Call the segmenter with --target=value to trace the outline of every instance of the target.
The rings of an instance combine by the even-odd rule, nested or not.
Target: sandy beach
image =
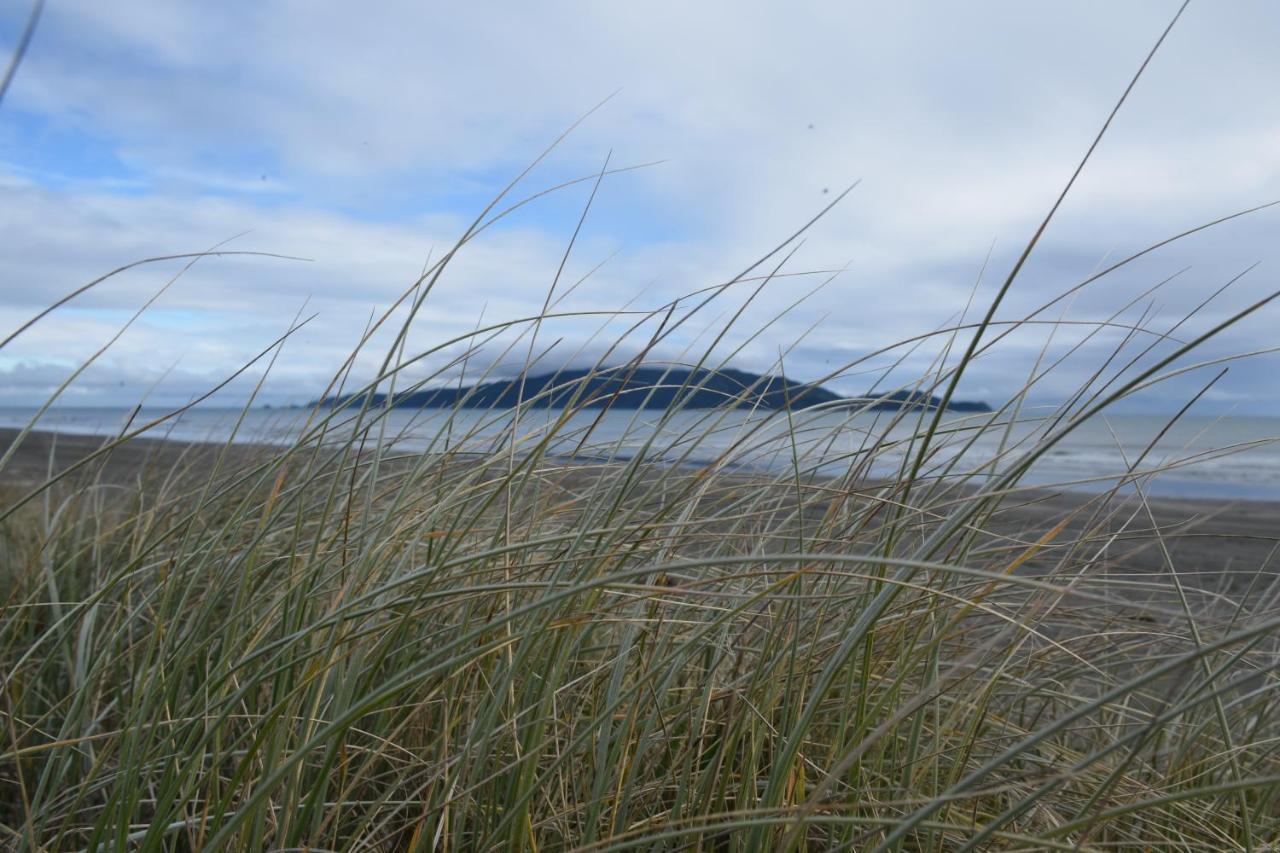
[[[116,483],[137,481],[157,472],[167,472],[177,469],[207,470],[223,449],[223,445],[144,438],[135,438],[83,465],[74,475]],[[102,449],[111,440],[106,436],[33,431],[27,435],[0,475],[0,483],[12,488],[38,486],[51,474],[62,472]],[[17,430],[0,428],[0,448],[7,452],[19,434]],[[266,449],[259,445],[234,445],[234,454],[242,459]]]

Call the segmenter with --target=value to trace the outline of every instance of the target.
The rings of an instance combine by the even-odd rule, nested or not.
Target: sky
[[[213,400],[243,401],[274,356],[258,402],[303,403],[322,392],[375,318],[451,251],[476,217],[536,160],[497,210],[574,179],[584,179],[520,206],[450,255],[402,345],[414,362],[400,381],[454,380],[460,367],[507,376],[534,353],[542,365],[617,362],[641,353],[674,301],[676,319],[698,302],[687,294],[732,281],[782,244],[785,248],[665,334],[646,358],[693,361],[711,347],[714,361],[814,381],[847,393],[906,384],[936,368],[947,335],[891,349],[892,344],[980,317],[1179,3],[1160,0],[1041,2],[541,3],[155,2],[50,0],[0,113],[0,334],[6,335],[66,293],[133,261],[220,248],[237,254],[143,264],[112,277],[48,315],[0,350],[0,405],[36,405],[92,360],[59,397],[60,405],[180,404],[213,388],[303,319],[308,321]],[[1280,6],[1269,0],[1193,1],[1147,69],[995,315],[998,322],[1018,321],[1105,266],[1186,229],[1280,198]],[[1068,397],[1121,346],[1151,362],[1277,289],[1279,207],[1218,225],[1120,268],[1020,326],[966,369],[959,395],[999,403],[1050,364],[1031,396],[1048,404]],[[1280,413],[1280,359],[1266,353],[1236,361],[1198,404],[1203,411]],[[1280,302],[1250,316],[1175,365],[1192,365],[1275,346]],[[1174,411],[1221,369],[1205,365],[1147,389],[1124,405],[1137,410]],[[359,351],[350,381],[372,378],[394,343],[403,307]],[[475,330],[540,314],[551,287],[558,318],[507,328],[470,353],[461,341]],[[11,51],[30,11],[27,2],[0,0],[0,51]],[[855,183],[798,241],[785,242]],[[1188,321],[1183,316],[1240,275]]]

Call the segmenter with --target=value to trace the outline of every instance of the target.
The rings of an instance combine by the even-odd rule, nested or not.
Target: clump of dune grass
[[[1200,603],[1169,578],[1153,581],[1102,570],[1110,543],[1142,519],[1144,468],[1133,469],[1138,490],[1084,499],[1040,530],[1001,523],[1021,465],[1076,422],[1070,411],[981,465],[949,452],[1007,421],[1009,409],[932,429],[936,412],[902,410],[848,454],[838,477],[807,434],[822,418],[806,409],[744,420],[736,407],[657,414],[692,424],[668,433],[637,417],[634,435],[666,443],[626,458],[553,454],[549,448],[585,440],[570,411],[460,417],[450,446],[402,454],[385,416],[357,397],[353,408],[320,410],[295,444],[174,452],[126,483],[101,473],[116,441],[71,469],[9,494],[3,530],[4,832],[15,849],[616,849],[634,847],[965,849],[1263,848],[1278,830],[1276,588],[1260,577],[1248,594]],[[777,440],[765,428],[781,418],[798,438],[786,473],[745,472],[729,463]],[[699,438],[731,423],[737,431],[729,452],[691,466]],[[902,477],[875,477],[872,461],[906,442]],[[488,430],[492,450],[478,455],[466,439]]]
[[[1082,423],[1124,398],[1195,367],[1195,348],[1263,306],[1257,303],[1204,330],[1191,315],[1169,330],[1126,321],[1126,304],[1088,333],[1124,328],[1123,338],[1076,395],[1021,430],[1027,397],[1056,365],[1047,358],[995,412],[958,421],[939,409],[891,412],[847,446],[858,411],[795,409],[746,416],[755,388],[714,409],[635,413],[624,437],[601,441],[597,419],[612,403],[569,388],[570,405],[547,413],[534,393],[513,412],[446,411],[431,447],[405,452],[386,403],[392,393],[435,383],[463,362],[487,363],[496,334],[510,333],[532,369],[542,354],[539,326],[558,311],[555,284],[538,316],[500,323],[417,354],[406,350],[409,328],[454,255],[509,210],[493,207],[369,330],[400,323],[376,377],[357,381],[354,353],[326,392],[352,404],[315,408],[289,444],[157,450],[154,463],[125,478],[109,474],[112,453],[163,430],[170,417],[131,424],[97,451],[34,482],[8,484],[0,514],[0,829],[9,847],[26,850],[137,849],[745,849],[961,850],[1272,849],[1280,832],[1277,589],[1263,570],[1210,597],[1186,589],[1144,495],[1164,462],[1137,457],[1111,490],[1073,503],[1035,528],[1010,509],[1042,494],[1019,485],[1027,470]],[[1123,260],[1014,322],[996,316],[1039,232],[984,314],[888,349],[892,356],[926,339],[944,342],[934,368],[916,381],[883,388],[955,396],[967,368],[1015,330],[1037,329],[1049,307],[1129,262]],[[782,270],[787,244],[721,286],[639,314],[619,341],[640,338],[635,365],[713,300],[746,302]],[[1167,556],[1168,574],[1154,579],[1116,571],[1114,545],[1136,529]],[[719,367],[720,336],[681,363]],[[979,436],[1004,435],[993,453],[974,459]],[[749,468],[763,453],[789,460],[783,468]]]

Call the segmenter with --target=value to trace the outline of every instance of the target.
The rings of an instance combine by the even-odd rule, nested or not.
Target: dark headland
[[[535,408],[558,408],[572,405],[590,408],[647,409],[736,407],[762,409],[800,409],[819,405],[856,407],[871,411],[897,411],[904,408],[936,409],[942,405],[941,397],[923,392],[903,390],[848,398],[815,384],[797,382],[780,375],[762,375],[736,369],[691,369],[642,366],[595,369],[563,370],[521,378],[499,380],[468,386],[443,387],[395,393],[390,405],[400,408],[513,408],[522,401]],[[975,413],[992,411],[985,402],[952,400],[946,405],[949,411]],[[364,405],[367,394],[328,397],[319,402],[324,406]],[[377,393],[369,402],[379,406],[387,404],[386,394]]]

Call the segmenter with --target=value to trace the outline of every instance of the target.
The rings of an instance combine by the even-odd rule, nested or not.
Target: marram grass
[[[112,455],[162,431],[170,417],[135,424],[79,462],[31,482],[4,481],[0,518],[0,836],[12,850],[1198,850],[1275,850],[1280,836],[1280,593],[1267,564],[1233,567],[1238,583],[1207,596],[1187,588],[1144,492],[1164,463],[1136,457],[1121,488],[1070,503],[1056,515],[1020,515],[1010,507],[1038,498],[1018,478],[1075,428],[1119,400],[1196,368],[1195,348],[1266,305],[1264,299],[1199,332],[1194,314],[1165,329],[1126,319],[1152,290],[1082,329],[1043,312],[1163,243],[1118,262],[1015,321],[997,314],[1052,212],[984,313],[833,371],[854,376],[925,343],[943,343],[927,375],[898,389],[953,396],[966,370],[1014,332],[1079,333],[1063,358],[1048,343],[1021,390],[992,414],[959,422],[931,411],[891,413],[832,466],[836,426],[804,409],[742,420],[752,388],[716,410],[645,412],[615,444],[528,399],[517,413],[448,413],[436,446],[407,454],[372,391],[405,391],[485,358],[521,353],[534,371],[544,322],[569,316],[557,276],[538,315],[413,352],[409,327],[457,251],[523,202],[490,210],[368,330],[396,329],[372,381],[358,383],[355,354],[326,392],[352,399],[350,408],[317,410],[288,446],[164,447],[127,478],[111,471]],[[723,364],[730,325],[784,266],[788,242],[735,278],[652,311],[596,313],[621,342],[642,335],[638,364],[711,303],[748,294],[685,366]],[[1004,430],[1062,359],[1093,353],[1112,342],[1074,395],[1028,430]],[[1138,534],[1164,557],[1159,577],[1124,573],[1115,544]],[[777,445],[793,435],[788,465],[769,475],[734,467]],[[0,459],[0,477],[34,435],[24,429]],[[978,436],[1003,436],[993,454],[975,462]],[[594,419],[603,401],[576,397],[569,407]],[[699,452],[708,436],[735,437],[711,457]]]

